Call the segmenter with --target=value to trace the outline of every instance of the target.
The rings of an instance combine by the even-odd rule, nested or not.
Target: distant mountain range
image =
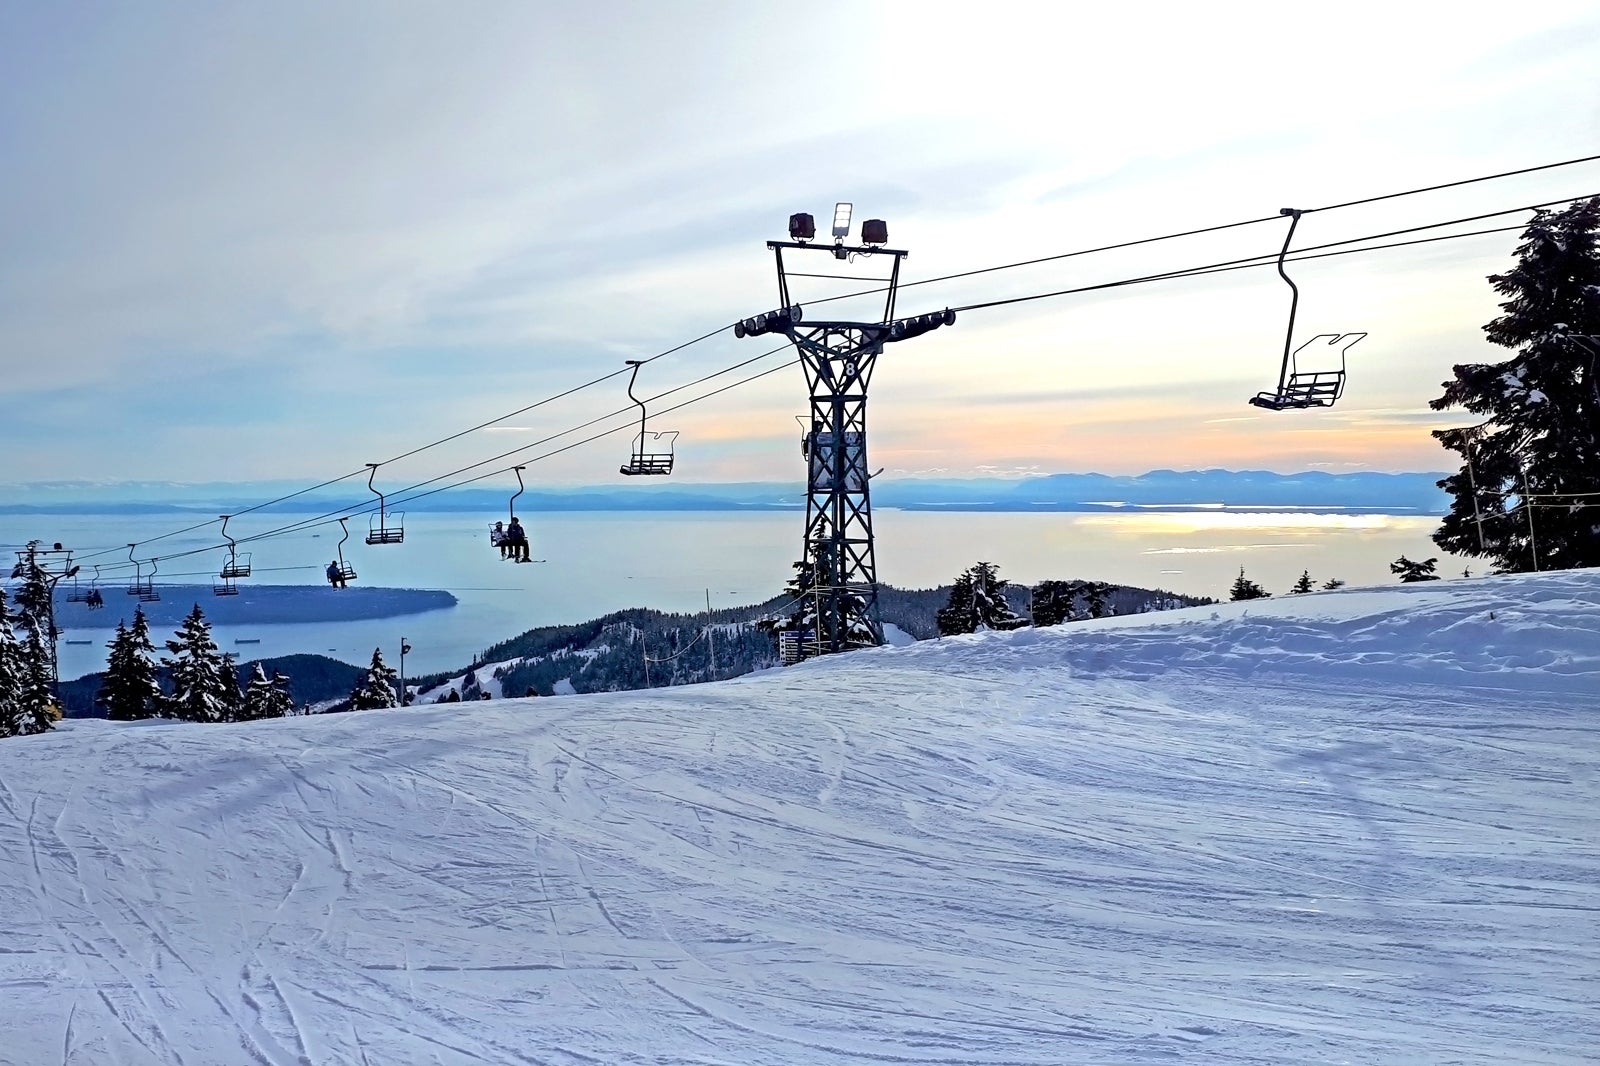
[[[1257,510],[1266,509],[1440,515],[1448,511],[1449,497],[1435,484],[1445,475],[1438,472],[1280,473],[1211,469],[1182,471],[1157,470],[1138,475],[1063,473],[1017,479],[874,479],[873,500],[877,506],[910,510],[1015,511],[1074,511],[1208,509]],[[297,492],[304,486],[286,482],[214,483],[63,481],[0,485],[0,514],[62,513],[189,513],[213,515],[236,512]],[[528,489],[518,504],[534,511],[699,511],[792,510],[804,507],[804,486],[798,483],[748,482],[714,484],[618,485]],[[390,507],[417,512],[484,512],[504,508],[508,492],[467,486],[407,502],[404,490],[389,494]],[[279,514],[347,510],[361,514],[373,504],[373,497],[355,489],[336,494],[320,489],[271,508]]]

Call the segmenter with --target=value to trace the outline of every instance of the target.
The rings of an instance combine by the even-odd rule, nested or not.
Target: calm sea
[[[218,644],[245,659],[309,651],[363,663],[379,645],[393,661],[402,635],[412,644],[408,674],[463,667],[479,650],[531,627],[578,622],[630,606],[689,611],[756,603],[780,592],[800,551],[803,517],[800,512],[606,512],[556,514],[530,521],[535,564],[504,563],[487,541],[487,521],[460,514],[408,514],[404,544],[367,547],[354,532],[344,549],[364,585],[448,589],[460,600],[455,608],[402,617],[352,622],[217,627]],[[1436,518],[1224,511],[1115,513],[947,513],[875,509],[879,580],[908,589],[939,586],[979,559],[999,563],[1002,576],[1021,583],[1050,578],[1090,578],[1224,599],[1239,570],[1279,596],[1307,569],[1318,583],[1337,576],[1351,585],[1392,583],[1387,564],[1402,554],[1415,558],[1439,557],[1442,576],[1458,576],[1469,562],[1444,556],[1429,540]],[[183,516],[0,516],[0,543],[12,548],[33,537],[74,548],[87,579],[94,563],[127,562],[127,542],[141,542],[137,557],[162,556],[157,582],[207,584],[224,557],[220,550],[180,559],[181,553],[216,542],[216,527],[158,541],[149,539],[188,524]],[[337,529],[249,543],[257,582],[318,585],[340,535]],[[120,617],[130,617],[134,601],[120,592],[132,571],[118,570],[106,578],[107,608],[94,616],[108,628],[66,630],[60,650],[64,678],[103,668],[106,642]],[[253,527],[241,520],[229,532],[248,537]],[[284,524],[279,516],[258,528]]]

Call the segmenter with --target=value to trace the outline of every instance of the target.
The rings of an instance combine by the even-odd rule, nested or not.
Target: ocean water
[[[532,627],[579,622],[629,606],[686,612],[758,602],[779,593],[801,551],[801,512],[594,512],[530,517],[533,564],[504,563],[486,538],[490,515],[408,514],[404,544],[367,547],[355,531],[343,549],[362,586],[447,589],[459,600],[454,608],[366,621],[217,626],[218,644],[246,659],[309,651],[363,664],[378,646],[393,663],[403,636],[413,647],[405,662],[408,675],[461,667],[483,648]],[[1274,595],[1284,594],[1304,569],[1319,583],[1337,576],[1351,585],[1391,583],[1388,564],[1397,557],[1439,558],[1442,577],[1484,565],[1444,556],[1429,540],[1436,518],[1225,511],[1080,513],[946,513],[878,508],[874,513],[879,580],[904,588],[941,585],[978,559],[999,563],[1002,576],[1021,583],[1053,578],[1090,578],[1224,599],[1240,568]],[[33,537],[73,548],[85,582],[96,565],[127,564],[129,541],[141,560],[157,556],[156,584],[203,586],[183,594],[210,598],[208,583],[223,561],[215,526],[155,541],[151,539],[205,518],[169,515],[0,515],[0,543],[11,551]],[[130,618],[136,601],[122,592],[133,572],[125,566],[103,570],[107,607],[100,612],[63,611],[62,677],[103,669],[106,645],[118,620]],[[336,526],[241,545],[252,554],[255,582],[320,586],[341,534]],[[242,537],[286,522],[280,516],[252,526],[242,519],[229,530]]]

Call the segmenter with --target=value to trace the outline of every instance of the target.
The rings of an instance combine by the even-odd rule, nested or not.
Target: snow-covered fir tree
[[[756,626],[773,633],[793,630],[815,630],[816,602],[812,594],[814,583],[814,569],[810,561],[800,560],[792,564],[793,573],[784,589],[784,594],[790,599],[781,613],[757,621]]]
[[[1113,612],[1109,605],[1109,596],[1116,587],[1108,583],[1092,581],[1084,583],[1084,591],[1088,613],[1090,618],[1099,618],[1104,617]]]
[[[1263,587],[1245,577],[1245,572],[1242,567],[1238,577],[1230,589],[1230,601],[1250,600],[1269,597],[1270,593],[1266,592]]]
[[[1397,575],[1403,583],[1439,580],[1436,571],[1437,559],[1433,558],[1422,561],[1413,561],[1403,555],[1390,565],[1391,573]]]
[[[24,612],[18,620],[22,630],[18,661],[18,685],[11,713],[11,727],[14,735],[30,735],[51,730],[62,715],[52,693],[50,653],[44,634],[45,623],[31,613]]]
[[[1303,570],[1302,574],[1290,590],[1290,594],[1304,594],[1314,591],[1314,586],[1308,570]]]
[[[53,622],[52,590],[48,574],[30,554],[18,564],[14,573],[22,582],[15,594],[18,611],[9,623],[17,637],[18,686],[13,705],[12,730],[24,735],[50,730],[62,715],[53,693],[53,658],[54,640],[58,634]]]
[[[957,578],[947,606],[937,612],[936,619],[941,634],[949,635],[976,631],[979,625],[989,629],[1010,630],[1026,624],[1026,620],[1016,614],[1003,592],[1010,583],[999,576],[999,568],[996,564],[980,561]]]
[[[936,624],[941,635],[955,635],[974,632],[978,621],[973,606],[972,576],[970,569],[961,573],[955,580],[947,604],[936,612]]]
[[[1591,198],[1556,211],[1538,210],[1524,233],[1513,269],[1488,279],[1504,300],[1503,314],[1483,327],[1490,342],[1517,352],[1509,361],[1456,365],[1442,395],[1429,404],[1435,411],[1461,407],[1475,417],[1474,426],[1432,431],[1444,447],[1462,456],[1463,466],[1438,484],[1454,497],[1451,509],[1432,539],[1449,553],[1491,558],[1501,572],[1600,566],[1600,301],[1600,198]]]
[[[268,679],[263,663],[258,661],[253,664],[252,676],[243,693],[238,719],[243,721],[282,717],[293,713],[294,707],[288,688],[288,678],[275,670],[272,678]]]
[[[153,656],[155,649],[149,634],[148,622],[141,608],[136,607],[131,628],[119,621],[116,634],[110,643],[107,667],[96,700],[106,711],[109,719],[125,721],[151,718],[161,713],[162,694],[157,678],[156,665]]]
[[[48,574],[37,562],[31,553],[31,548],[39,543],[34,541],[30,547],[30,553],[19,562],[13,573],[22,580],[15,593],[18,617],[17,625],[23,625],[22,619],[31,616],[40,621],[41,629],[47,638],[55,636],[51,629],[53,614],[52,591]]]
[[[197,603],[172,638],[165,642],[171,656],[163,658],[173,692],[163,700],[165,713],[171,717],[194,722],[223,722],[236,720],[241,699],[232,657],[223,655],[212,637],[210,624],[206,621]]]
[[[264,717],[286,717],[296,714],[296,709],[291,690],[291,679],[275,669],[271,681],[272,691],[266,702],[267,713]]]
[[[1031,609],[1033,624],[1037,626],[1051,626],[1074,620],[1078,617],[1076,599],[1082,590],[1084,582],[1078,581],[1052,580],[1042,581],[1031,589]]]
[[[350,697],[353,710],[392,708],[398,706],[398,698],[396,692],[397,672],[385,663],[380,648],[376,648],[367,672],[358,683]]]
[[[22,653],[12,628],[13,618],[4,590],[0,588],[0,737],[9,737],[17,734],[20,717],[20,702],[23,669]]]

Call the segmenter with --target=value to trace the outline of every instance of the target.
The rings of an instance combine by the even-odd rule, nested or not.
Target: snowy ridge
[[[963,657],[967,652],[934,650],[944,644],[960,650],[974,643],[987,649],[990,669],[1068,668],[1081,676],[1157,677],[1168,671],[1190,669],[1241,676],[1281,674],[1336,678],[1354,684],[1423,680],[1454,671],[1462,684],[1595,693],[1600,643],[1600,571],[1583,570],[1514,579],[1496,578],[1416,583],[1381,589],[1344,589],[1086,621],[1045,629],[1026,629],[1010,634],[977,634],[921,644],[908,654]]]
[[[56,733],[0,743],[0,1062],[23,1064],[729,1064],[1398,1063],[1549,1064],[1588,1061],[1600,1035],[1594,812],[1600,789],[1600,571],[1326,593],[879,649],[712,685],[223,725],[70,723]]]

